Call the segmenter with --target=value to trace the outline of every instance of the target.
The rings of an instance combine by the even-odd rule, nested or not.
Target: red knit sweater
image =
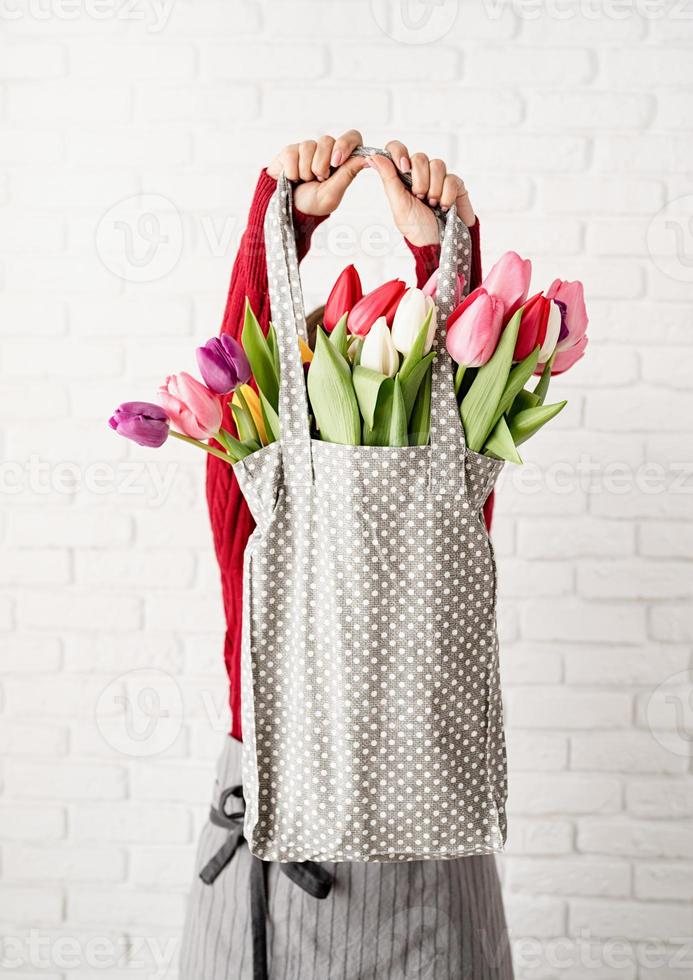
[[[240,664],[243,556],[247,541],[254,528],[254,523],[230,466],[217,458],[208,455],[207,482],[207,497],[216,553],[220,569],[226,625],[224,656],[230,685],[231,735],[241,740],[240,699]],[[250,210],[248,222],[233,269],[221,331],[240,339],[246,295],[264,330],[268,329],[270,312],[264,239],[264,219],[269,202],[276,187],[276,181],[263,171],[260,176]],[[438,246],[416,247],[407,242],[415,260],[417,285],[422,286],[438,266],[440,250]],[[324,219],[304,215],[295,209],[294,216],[299,261],[308,253],[314,230]],[[481,282],[481,265],[479,247],[479,225],[478,220],[471,230],[472,250],[471,289]],[[486,524],[490,527],[493,503],[491,497],[485,509]],[[228,407],[226,407],[224,425],[235,432]]]

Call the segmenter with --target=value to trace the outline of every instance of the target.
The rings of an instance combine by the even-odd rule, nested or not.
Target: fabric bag
[[[347,446],[312,439],[298,337],[307,337],[292,218],[290,185],[282,174],[268,211],[265,229],[271,308],[280,354],[280,440],[241,460],[233,467],[257,525],[245,551],[242,658],[243,785],[246,801],[245,836],[254,855],[269,861],[389,861],[452,858],[501,850],[505,839],[506,770],[498,664],[495,563],[481,510],[504,464],[467,450],[453,385],[452,363],[445,349],[445,324],[453,307],[456,272],[469,276],[471,237],[452,207],[444,222],[437,303],[439,311],[432,380],[430,445],[410,447]]]

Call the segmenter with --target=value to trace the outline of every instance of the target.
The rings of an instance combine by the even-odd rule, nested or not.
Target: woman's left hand
[[[461,220],[469,227],[473,226],[476,219],[464,181],[455,174],[448,173],[446,163],[439,159],[430,160],[427,155],[419,152],[410,156],[405,145],[398,141],[390,141],[386,147],[402,172],[411,172],[413,183],[411,191],[401,182],[394,164],[385,156],[375,155],[369,158],[369,164],[380,176],[396,224],[401,233],[414,245],[419,247],[439,243],[438,223],[431,208],[437,205],[447,211],[454,202]]]

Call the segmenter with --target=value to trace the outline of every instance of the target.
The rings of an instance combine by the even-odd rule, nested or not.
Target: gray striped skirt
[[[241,744],[228,737],[219,761],[210,822],[203,829],[198,851],[198,872],[190,896],[180,961],[180,980],[355,980],[512,980],[513,974],[498,874],[493,856],[474,856],[445,861],[424,861],[389,863],[285,864],[262,862],[251,855],[242,837]]]

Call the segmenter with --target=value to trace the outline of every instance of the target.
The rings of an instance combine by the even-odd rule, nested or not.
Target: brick
[[[321,85],[316,91],[315,87],[289,85],[270,89],[263,98],[263,118],[281,123],[289,117],[294,106],[304,104],[310,105],[313,131],[310,135],[317,136],[323,131],[336,137],[357,123],[362,128],[368,125],[382,125],[391,118],[391,96],[385,88],[350,86],[348,90],[342,86]]]
[[[42,716],[61,719],[79,717],[92,716],[95,705],[105,689],[113,683],[113,677],[99,677],[93,676],[69,677],[62,673],[55,675],[46,674],[33,677],[25,676],[9,677],[5,683],[5,709],[10,716],[22,718],[29,713],[38,713]],[[104,713],[105,709],[102,704],[99,709]]]
[[[577,589],[579,594],[593,598],[672,599],[679,597],[686,598],[693,596],[693,576],[689,565],[684,562],[642,560],[632,559],[596,562],[581,561],[577,570]]]
[[[69,825],[71,836],[83,843],[91,842],[120,844],[124,843],[143,844],[184,844],[190,842],[191,822],[188,811],[184,807],[167,806],[158,802],[150,805],[130,801],[121,803],[97,804],[82,804],[71,812]],[[186,861],[181,861],[185,865],[188,872]]]
[[[513,598],[526,598],[539,594],[546,596],[558,596],[570,593],[573,589],[573,572],[570,564],[555,562],[527,561],[522,558],[504,560],[499,575],[499,594]]]
[[[65,637],[65,670],[71,672],[103,674],[118,674],[138,669],[164,670],[176,676],[183,670],[184,658],[179,639],[173,634],[158,633],[154,635],[138,632],[126,635],[106,633],[75,633]],[[209,648],[209,636],[204,641]],[[215,650],[217,660],[220,652]]]
[[[186,848],[177,847],[150,846],[136,849],[132,856],[132,880],[135,885],[154,888],[178,890],[189,888],[190,879],[189,852]]]
[[[312,44],[264,44],[252,42],[242,44],[230,44],[216,45],[205,48],[202,59],[203,73],[214,79],[270,80],[279,79],[292,80],[295,76],[296,64],[302,65],[303,79],[323,77],[326,72],[327,63],[326,52],[323,46]]]
[[[581,857],[568,859],[564,857],[558,859],[508,860],[504,886],[510,893],[523,892],[535,895],[580,896],[625,897],[630,894],[631,870],[628,862],[596,860]]]
[[[628,811],[641,818],[662,818],[685,819],[693,817],[693,785],[683,780],[658,779],[630,781],[626,789],[626,803]]]
[[[194,557],[189,551],[168,552],[164,551],[147,553],[138,548],[124,551],[109,549],[105,551],[95,549],[75,552],[75,579],[78,584],[90,585],[96,588],[103,586],[114,586],[128,590],[158,590],[185,587],[191,585],[194,579],[195,564]]]
[[[639,554],[657,558],[689,558],[693,551],[693,525],[684,525],[679,522],[659,522],[655,524],[643,524],[638,528]]]
[[[584,819],[578,826],[578,849],[586,853],[629,856],[640,859],[647,858],[693,858],[693,837],[690,833],[690,828],[683,824],[667,824],[662,822],[630,821],[626,823],[622,820],[606,821],[595,819]]]
[[[526,639],[547,640],[559,640],[571,643],[578,642],[591,643],[600,642],[611,643],[617,640],[623,643],[636,643],[645,640],[645,612],[643,608],[627,603],[589,603],[572,599],[558,599],[550,604],[538,600],[526,602],[523,609],[523,634]]]
[[[192,163],[192,140],[188,133],[157,128],[156,131],[134,129],[131,125],[122,129],[114,128],[105,133],[95,130],[91,131],[81,130],[70,134],[68,141],[68,159],[71,163],[88,167],[98,167],[102,165],[135,167],[140,166],[159,166],[179,167]]]
[[[633,554],[635,550],[635,529],[627,523],[583,516],[579,520],[571,519],[536,518],[531,521],[518,521],[518,551],[527,561],[535,559],[599,557],[610,558]]]
[[[594,154],[594,162],[597,169],[609,173],[619,173],[651,175],[656,177],[664,173],[685,173],[693,148],[693,138],[688,134],[667,135],[640,134],[634,135],[601,136],[595,141]]]
[[[465,85],[448,85],[445,89],[445,98],[432,98],[429,88],[402,91],[395,94],[396,104],[396,118],[404,124],[418,126],[423,118],[430,124],[436,124],[446,127],[453,125],[469,130],[481,128],[514,127],[522,122],[524,114],[523,100],[517,91],[490,88],[486,89],[475,89]],[[409,145],[410,151],[414,152],[416,148]],[[464,136],[461,143],[466,144],[467,140]]]
[[[620,810],[622,793],[619,781],[611,777],[586,775],[574,773],[554,773],[549,780],[545,774],[522,774],[516,778],[511,772],[510,803],[513,812],[524,816],[554,814],[558,815],[577,814],[615,813]]]
[[[77,79],[111,81],[117,77],[125,86],[128,81],[154,80],[158,82],[190,82],[196,74],[196,59],[194,46],[187,44],[164,44],[158,40],[145,44],[134,43],[129,39],[121,44],[109,44],[89,45],[79,42],[70,47],[70,76]]]
[[[127,296],[112,298],[107,305],[100,299],[87,296],[70,296],[69,317],[71,332],[78,335],[102,339],[106,337],[131,337],[139,340],[145,335],[150,338],[157,335],[164,337],[189,336],[192,328],[190,304],[181,298],[149,297],[146,303]]]
[[[149,84],[135,91],[135,118],[158,123],[178,123],[186,121],[197,126],[202,122],[223,122],[233,126],[238,120],[250,121],[257,118],[260,110],[260,97],[256,86],[243,84],[178,86],[157,86]],[[262,114],[267,117],[266,103]],[[181,4],[176,4],[175,9],[179,8]]]
[[[66,816],[65,809],[47,802],[38,807],[14,803],[6,799],[0,812],[0,838],[4,841],[38,841],[42,843],[50,843],[61,839],[65,836]]]
[[[5,550],[0,570],[0,583],[11,586],[24,585],[58,585],[68,583],[71,577],[69,556],[68,552],[55,549],[35,549],[30,550]]]
[[[516,772],[556,771],[567,768],[568,756],[568,741],[565,736],[521,731],[513,729],[508,740],[508,751],[509,767]]]
[[[650,644],[647,648],[609,646],[592,648],[575,646],[562,649],[565,666],[565,677],[568,685],[617,685],[621,687],[631,685],[658,685],[668,677],[685,669],[689,662],[689,651],[685,648],[678,649]]]
[[[62,661],[60,640],[56,637],[36,636],[26,635],[22,636],[14,635],[12,639],[4,648],[0,648],[0,671],[3,675],[16,674],[31,674],[38,673],[43,674],[57,670],[60,666]]]
[[[642,379],[649,384],[659,385],[667,389],[671,387],[688,390],[689,385],[685,379],[690,377],[690,372],[693,361],[690,348],[681,348],[669,347],[665,350],[650,350],[642,359]]]
[[[635,214],[641,214],[651,218],[653,210],[665,205],[665,184],[660,180],[624,176],[620,178],[590,174],[577,177],[567,176],[557,177],[549,175],[543,176],[538,189],[538,199],[542,209],[551,212],[584,214],[586,200],[595,212],[605,212],[612,215],[623,214],[631,217]]]
[[[650,254],[647,239],[647,226],[643,220],[639,219],[626,220],[610,217],[606,219],[596,219],[590,222],[587,229],[586,246],[589,253],[593,255],[614,256],[628,256],[642,258],[648,258]]]
[[[634,893],[637,898],[689,902],[691,895],[691,883],[693,879],[693,863],[686,864],[676,863],[652,863],[641,864],[635,868]]]
[[[465,144],[465,167],[472,171],[485,169],[493,173],[525,174],[529,171],[541,174],[548,172],[572,173],[586,168],[588,159],[587,142],[583,137],[567,136],[557,142],[553,136],[521,132],[513,133],[513,153],[509,155],[507,136],[482,132],[475,133],[474,139]]]
[[[544,46],[535,48],[527,46],[499,47],[482,46],[469,51],[465,70],[468,77],[474,79],[475,83],[488,84],[492,87],[507,85],[520,89],[523,85],[569,87],[591,81],[594,76],[595,68],[593,57],[588,50],[576,48],[552,49]]]
[[[637,79],[639,85],[646,90],[651,82],[659,89],[669,86],[693,85],[693,67],[685,49],[668,45],[665,47],[648,49],[644,58],[641,51],[625,48],[617,48],[610,52],[608,57],[604,62],[604,77],[611,89],[630,88],[633,79]]]
[[[8,112],[11,121],[21,122],[28,118],[35,122],[68,123],[78,118],[83,123],[98,123],[103,125],[108,123],[127,122],[131,114],[131,95],[128,86],[88,85],[78,82],[54,82],[27,86],[10,85],[7,98]]]
[[[58,924],[62,917],[63,901],[61,891],[55,888],[32,888],[19,885],[14,885],[4,882],[0,897],[0,918],[5,922],[12,922],[18,924],[34,925],[38,922],[45,924]]]
[[[624,693],[572,691],[563,687],[533,688],[512,691],[507,701],[509,716],[514,727],[527,728],[581,729],[604,728],[622,728],[628,726],[632,715],[632,701],[630,695]]]
[[[650,634],[654,639],[665,642],[682,643],[690,642],[693,638],[693,608],[689,605],[659,604],[650,609]]]
[[[679,936],[690,935],[693,925],[693,911],[676,907],[638,902],[617,902],[593,899],[589,901],[575,901],[570,903],[569,930],[572,935],[580,935],[583,931],[588,931],[590,935],[609,939],[616,936],[637,940],[649,940],[654,936],[664,937],[672,935]]]
[[[146,627],[150,629],[179,629],[184,631],[190,628],[200,629],[205,628],[212,632],[217,631],[222,623],[223,613],[220,596],[199,596],[192,593],[178,593],[170,591],[161,597],[151,593],[145,597],[145,617]]]
[[[207,0],[200,2],[193,0],[173,3],[166,11],[167,17],[165,28],[166,36],[200,37],[217,39],[226,35],[235,39],[240,35],[257,33],[262,25],[261,7],[259,3],[243,0],[234,6],[234,15],[231,19],[228,14],[228,7],[224,0]]]
[[[211,773],[196,766],[156,762],[138,762],[132,769],[132,787],[133,797],[140,801],[161,801],[171,803],[189,803],[198,805],[208,800],[212,778]]]
[[[642,363],[646,361],[654,345],[685,344],[691,341],[690,318],[690,310],[686,307],[672,303],[666,304],[656,304],[644,300],[637,303],[605,303],[591,304],[592,317],[597,311],[601,330],[606,340],[648,347],[650,350],[643,352]],[[652,330],[652,316],[657,316],[658,327],[656,332]]]
[[[633,93],[618,93],[611,91],[575,90],[569,92],[551,91],[531,92],[529,98],[528,122],[540,126],[550,119],[560,119],[564,129],[603,129],[610,131],[617,129],[641,129],[652,121],[655,111],[655,100],[653,96]]]
[[[565,935],[566,910],[564,901],[553,898],[540,898],[517,895],[509,895],[505,902],[505,909],[508,927],[512,935],[529,936],[540,938]]]
[[[50,726],[34,723],[16,723],[5,719],[0,730],[0,749],[5,757],[50,757],[59,758],[67,755],[68,739],[67,729],[54,726]]]
[[[511,823],[509,827],[508,848],[508,855],[537,855],[544,856],[569,854],[573,849],[573,826],[566,820],[540,820],[535,817],[527,819],[514,815],[511,799]]]
[[[178,930],[182,927],[186,901],[186,895],[151,889],[141,890],[120,887],[107,890],[91,888],[73,888],[68,891],[67,906],[69,916],[88,925],[102,924],[135,926],[139,929],[152,925],[169,927]]]
[[[45,800],[50,802],[80,800],[117,800],[124,798],[126,785],[126,771],[120,767],[99,765],[90,766],[72,762],[68,765],[59,766],[23,761],[20,765],[11,760],[6,763],[6,780],[5,785],[8,793],[30,799]]]
[[[22,43],[15,41],[11,44],[3,43],[0,49],[0,78],[7,80],[37,80],[53,78],[57,78],[65,74],[66,68],[66,54],[63,45],[37,42],[29,43]]]
[[[92,848],[67,846],[63,843],[58,847],[45,847],[16,844],[4,849],[4,873],[11,879],[19,880],[54,881],[121,881],[125,874],[125,865],[124,854],[119,850],[109,847]]]
[[[77,182],[73,173],[62,170],[48,173],[39,183],[29,172],[18,173],[12,177],[11,198],[14,205],[58,209],[95,207],[102,213],[116,201],[133,196],[139,188],[135,177],[122,170],[104,171],[104,167],[98,167],[99,173],[81,172]],[[64,265],[70,262],[77,268],[80,263],[74,258],[66,258]],[[62,291],[58,303],[58,312],[63,298]],[[32,298],[32,303],[41,301]]]
[[[693,129],[693,109],[687,91],[668,91],[658,93],[655,122],[656,128],[669,129],[676,131]]]
[[[624,733],[610,733],[604,732],[575,735],[570,738],[570,767],[577,770],[600,771],[604,772],[663,773],[686,772],[687,762],[685,758],[678,757],[663,746],[648,732],[629,731]]]
[[[79,513],[53,507],[44,507],[24,511],[15,509],[8,524],[8,543],[16,547],[24,547],[42,544],[53,547],[94,546],[108,547],[126,544],[131,538],[132,523],[128,516],[109,512],[107,519],[104,511],[86,509]]]
[[[432,46],[419,46],[415,58],[407,45],[370,45],[345,43],[340,45],[338,55],[333,64],[333,73],[336,78],[351,80],[355,78],[368,82],[390,83],[392,78],[405,77],[412,82],[427,80],[435,73],[438,84],[461,77],[461,55],[456,49],[439,44]]]
[[[60,299],[56,300],[19,293],[0,295],[0,315],[3,321],[3,332],[6,337],[25,336],[30,332],[37,340],[47,336],[56,336],[65,333],[67,317],[65,303]]]
[[[511,646],[509,642],[503,645],[501,656],[501,671],[504,683],[510,685],[543,684],[560,684],[563,674],[561,651],[549,644],[545,649],[536,643],[513,643]]]
[[[126,595],[96,595],[92,592],[70,592],[62,589],[59,594],[52,592],[37,592],[21,596],[18,605],[20,623],[35,629],[51,629],[79,625],[81,629],[98,629],[131,630],[139,627],[141,623],[141,605],[138,597]]]
[[[33,384],[29,382],[4,383],[0,388],[0,403],[3,409],[3,416],[6,420],[41,419],[43,410],[42,400],[50,404],[53,418],[65,417],[69,411],[69,403],[65,386],[58,384]]]

